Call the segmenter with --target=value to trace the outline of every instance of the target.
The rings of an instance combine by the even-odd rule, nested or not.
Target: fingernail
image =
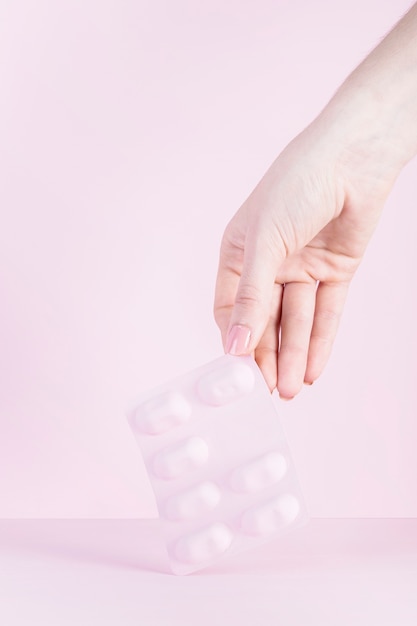
[[[250,341],[251,333],[250,329],[245,326],[241,325],[234,325],[229,332],[227,340],[225,349],[227,354],[236,355],[240,355],[246,353]]]
[[[313,382],[315,381],[310,382],[308,381],[304,381],[304,384],[309,386],[313,385]]]
[[[284,397],[280,395],[280,399],[287,402],[293,400],[295,396],[289,397]]]

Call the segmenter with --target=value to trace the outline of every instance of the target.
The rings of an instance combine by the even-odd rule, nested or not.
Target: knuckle
[[[306,358],[307,352],[307,350],[305,346],[298,345],[294,343],[282,343],[281,347],[280,348],[280,354],[286,353],[288,355],[293,355],[297,357],[301,357]]]
[[[337,312],[333,309],[321,309],[316,312],[316,318],[322,321],[329,322],[337,323],[339,321],[340,317],[340,313]]]
[[[308,311],[304,309],[299,308],[299,309],[292,310],[288,312],[288,317],[292,319],[294,321],[301,323],[311,323],[312,315],[311,311]]]
[[[260,289],[255,285],[251,285],[248,284],[241,286],[236,296],[235,304],[244,307],[250,307],[262,305],[263,299],[263,295]]]

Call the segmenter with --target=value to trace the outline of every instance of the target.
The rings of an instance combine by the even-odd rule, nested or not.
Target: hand
[[[381,160],[371,157],[369,148],[364,152],[361,146],[342,142],[332,131],[328,116],[323,115],[290,144],[278,158],[226,228],[221,247],[214,311],[226,351],[235,354],[253,353],[271,390],[277,386],[281,397],[287,399],[294,397],[301,389],[303,382],[310,384],[321,374],[330,354],[350,282],[361,260],[395,177],[389,167],[383,167]]]
[[[350,282],[362,258],[387,196],[402,167],[417,151],[417,82],[414,75],[417,62],[417,3],[394,29],[348,78],[318,118],[282,152],[227,226],[222,240],[214,306],[215,319],[221,331],[225,351],[234,354],[253,354],[271,390],[276,386],[282,398],[291,399],[300,391],[303,382],[311,384],[322,372],[330,354]]]
[[[336,333],[349,285],[376,224],[384,199],[381,193],[369,204],[370,195],[365,192],[375,186],[373,180],[359,182],[348,194],[348,186],[353,184],[345,170],[338,165],[335,148],[330,142],[326,149],[314,139],[314,129],[310,128],[295,140],[278,158],[227,226],[222,242],[215,298],[215,318],[221,330],[226,351],[236,354],[253,353],[271,390],[277,386],[281,397],[288,399],[294,397],[301,389],[303,382],[312,383],[321,373],[328,359]]]

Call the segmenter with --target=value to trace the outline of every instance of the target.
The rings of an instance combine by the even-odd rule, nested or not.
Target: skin
[[[301,390],[303,383],[311,384],[320,376],[330,355],[350,283],[361,261],[390,191],[404,165],[417,153],[417,3],[365,60],[346,80],[320,115],[284,149],[228,224],[223,235],[215,293],[214,315],[221,332],[225,351],[235,354],[253,354],[271,390],[277,387],[282,399],[291,399]],[[230,346],[231,331],[237,324],[248,340],[244,346]]]

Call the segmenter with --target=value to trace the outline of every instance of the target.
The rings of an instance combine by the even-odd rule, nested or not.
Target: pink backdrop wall
[[[409,0],[315,0],[216,0],[209,2],[154,0],[83,0],[67,2],[2,0],[0,10],[0,376],[0,517],[130,517],[155,515],[154,503],[139,455],[123,414],[126,404],[139,392],[220,355],[222,346],[211,313],[219,242],[226,223],[285,144],[315,116],[344,78],[409,6]],[[417,164],[415,160],[402,173],[352,288],[331,362],[321,380],[291,403],[282,404],[282,416],[312,516],[417,516],[416,324],[416,218]]]

